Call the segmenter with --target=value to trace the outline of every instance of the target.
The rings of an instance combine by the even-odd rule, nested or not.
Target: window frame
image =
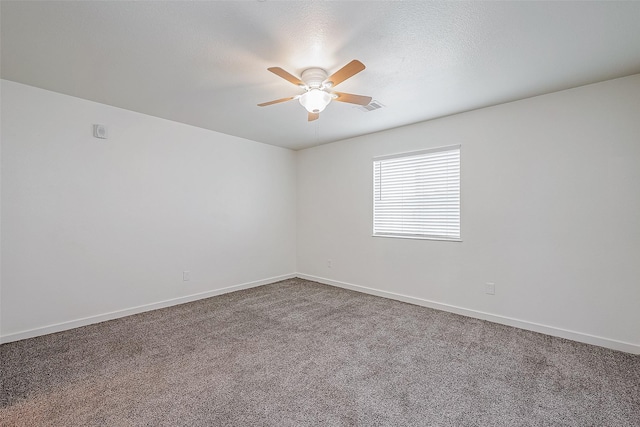
[[[420,150],[373,157],[372,162],[372,203],[372,237],[392,238],[422,240],[428,240],[458,242],[462,242],[462,161],[462,153],[461,144],[457,144]],[[459,167],[459,178],[458,183],[459,187],[458,210],[459,208],[458,219],[458,228],[459,232],[457,237],[451,237],[435,235],[421,234],[413,234],[375,233],[375,226],[376,200],[376,162],[398,158],[419,156],[432,153],[447,151],[453,151],[458,150],[459,159],[458,163]]]

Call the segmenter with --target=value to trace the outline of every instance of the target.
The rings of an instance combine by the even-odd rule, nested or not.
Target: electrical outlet
[[[493,283],[492,283],[489,282],[485,283],[485,293],[489,295],[494,295],[495,293],[495,284]]]
[[[190,279],[190,271],[183,271],[183,281],[189,281]]]
[[[328,259],[327,262],[327,266],[328,268],[332,268],[332,260]]]

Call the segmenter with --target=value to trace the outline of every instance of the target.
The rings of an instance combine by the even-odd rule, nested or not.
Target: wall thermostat
[[[100,139],[107,139],[107,130],[106,126],[99,124],[94,124],[93,127],[93,136]]]

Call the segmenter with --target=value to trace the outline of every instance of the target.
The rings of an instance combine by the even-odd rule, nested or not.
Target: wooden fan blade
[[[335,92],[333,93],[339,96],[334,100],[336,101],[362,105],[364,106],[369,104],[371,102],[372,98],[368,96],[364,96],[358,95],[339,92]]]
[[[318,119],[319,117],[319,113],[313,113],[309,112],[308,115],[308,121],[310,122]]]
[[[270,67],[272,68],[268,68],[268,70],[282,78],[296,85],[301,86],[305,86],[305,83],[301,81],[301,80],[279,67]]]
[[[364,64],[357,60],[353,60],[342,68],[327,78],[324,82],[332,82],[333,88],[345,80],[365,69]]]
[[[296,98],[297,97],[287,97],[289,98],[284,98],[263,103],[257,105],[261,107],[267,106],[275,104],[292,100]]]

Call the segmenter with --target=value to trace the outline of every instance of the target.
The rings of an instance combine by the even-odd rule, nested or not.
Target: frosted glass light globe
[[[302,106],[304,106],[307,111],[311,113],[318,113],[322,112],[331,100],[331,95],[323,90],[317,89],[312,89],[300,96],[299,101]]]

